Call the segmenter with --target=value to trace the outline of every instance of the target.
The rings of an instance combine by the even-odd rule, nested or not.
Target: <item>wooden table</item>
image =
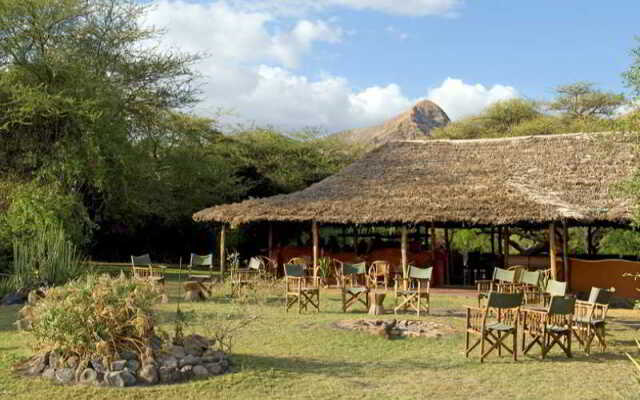
[[[370,308],[368,313],[371,315],[380,315],[386,313],[383,304],[384,300],[386,296],[386,291],[377,291],[373,290],[375,291],[370,291],[369,295],[370,303]]]

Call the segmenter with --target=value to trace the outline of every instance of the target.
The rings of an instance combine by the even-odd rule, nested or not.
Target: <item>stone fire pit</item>
[[[416,320],[387,320],[362,319],[358,320],[343,320],[335,323],[335,327],[339,329],[362,331],[388,338],[399,337],[424,337],[437,338],[454,333],[454,329],[447,325],[435,322]]]

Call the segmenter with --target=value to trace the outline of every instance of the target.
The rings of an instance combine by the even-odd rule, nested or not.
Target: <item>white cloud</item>
[[[183,51],[209,53],[214,57],[229,62],[274,62],[292,69],[298,66],[301,57],[310,51],[313,43],[320,41],[334,43],[340,41],[343,34],[342,29],[329,22],[319,20],[313,21],[305,19],[299,20],[292,29],[272,33],[266,26],[278,22],[270,13],[241,10],[234,8],[225,2],[199,3],[192,3],[180,0],[162,0],[155,3],[154,7],[144,21],[146,25],[161,27],[167,30],[167,34],[163,39],[162,46],[177,48]]]
[[[435,15],[452,16],[456,14],[456,10],[462,6],[464,0],[230,0],[235,5],[245,9],[266,11],[283,15],[303,15],[304,13],[329,9],[343,8],[361,10],[369,10],[393,15],[414,16],[424,16]]]
[[[489,88],[479,84],[468,84],[459,79],[447,78],[439,87],[433,88],[428,90],[427,98],[438,104],[449,116],[453,120],[466,116],[480,112],[489,105],[498,101],[518,97],[518,93],[516,89],[510,86],[506,86],[497,84]]]

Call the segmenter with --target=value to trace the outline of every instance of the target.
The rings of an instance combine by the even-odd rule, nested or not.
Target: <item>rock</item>
[[[223,368],[225,370],[229,367],[230,363],[231,362],[227,359],[225,358],[220,361],[220,364]]]
[[[44,371],[48,364],[48,352],[37,356],[32,359],[30,363],[30,366],[28,370],[28,374],[33,376],[40,375]]]
[[[209,376],[209,372],[208,369],[201,365],[197,365],[193,367],[193,372],[194,376],[199,377],[204,377]]]
[[[92,359],[90,362],[91,365],[96,372],[103,374],[106,372],[103,362],[101,359]]]
[[[123,371],[115,371],[113,372],[109,372],[105,375],[104,379],[105,383],[109,386],[118,387],[125,387],[125,381],[122,375]]]
[[[79,358],[76,356],[70,356],[66,361],[66,366],[69,368],[76,369],[79,363]]]
[[[189,379],[194,376],[193,370],[193,366],[191,365],[184,365],[180,370],[180,372],[182,379],[187,380],[185,379]]]
[[[179,360],[179,367],[182,367],[186,365],[195,365],[201,363],[201,358],[189,354]]]
[[[174,357],[172,355],[161,360],[162,367],[172,368],[174,369],[178,367],[178,360]]]
[[[55,368],[46,368],[42,373],[42,377],[50,379],[55,379]]]
[[[96,384],[98,380],[98,376],[97,372],[93,369],[89,368],[85,368],[81,373],[79,376],[78,382],[81,384],[90,385],[88,384],[94,385]]]
[[[218,375],[222,373],[223,373],[224,369],[221,363],[209,363],[204,365],[207,369],[211,375]]]
[[[163,366],[158,369],[158,373],[160,382],[165,383],[172,383],[178,380],[178,373],[176,368],[166,367],[167,366]]]
[[[151,385],[157,383],[159,379],[157,369],[152,365],[147,364],[141,368],[138,372],[138,378],[141,383]]]
[[[174,345],[169,349],[169,353],[174,357],[178,359],[185,357],[186,353],[184,347],[175,345]]]
[[[159,336],[155,335],[151,338],[150,342],[151,348],[154,350],[160,350],[162,347],[163,342],[161,338]]]
[[[138,360],[138,354],[132,351],[123,351],[121,352],[120,353],[120,358],[126,360]]]
[[[127,360],[115,360],[117,361],[112,361],[110,365],[110,370],[113,371],[121,371],[125,368],[127,364]]]
[[[4,296],[0,301],[0,305],[6,306],[24,304],[27,300],[27,295],[18,291],[19,292],[10,293]]]
[[[73,381],[75,375],[74,371],[70,368],[59,368],[61,369],[56,369],[55,374],[55,379],[60,383],[65,384],[69,383]]]
[[[203,361],[206,357],[207,360],[213,360],[209,362],[216,362],[224,358],[225,355],[224,352],[216,350],[209,349],[204,352],[203,357]]]
[[[126,371],[121,371],[121,376],[125,382],[125,386],[132,386],[136,384],[136,379],[135,375],[130,372],[125,370]]]
[[[140,362],[134,359],[129,359],[126,364],[126,368],[130,371],[135,374],[139,369],[140,367]]]
[[[57,368],[59,363],[60,357],[56,352],[53,351],[49,353],[48,361],[48,365],[53,368]]]

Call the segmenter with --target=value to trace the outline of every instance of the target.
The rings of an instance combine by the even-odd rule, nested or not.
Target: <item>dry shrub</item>
[[[124,277],[112,278],[107,275],[91,276],[71,282],[63,286],[48,289],[44,298],[23,308],[21,314],[35,339],[35,351],[55,351],[68,355],[76,355],[83,358],[99,357],[113,359],[119,351],[130,350],[141,353],[154,335],[154,320],[152,307],[157,300],[158,294],[150,285],[138,284]]]

